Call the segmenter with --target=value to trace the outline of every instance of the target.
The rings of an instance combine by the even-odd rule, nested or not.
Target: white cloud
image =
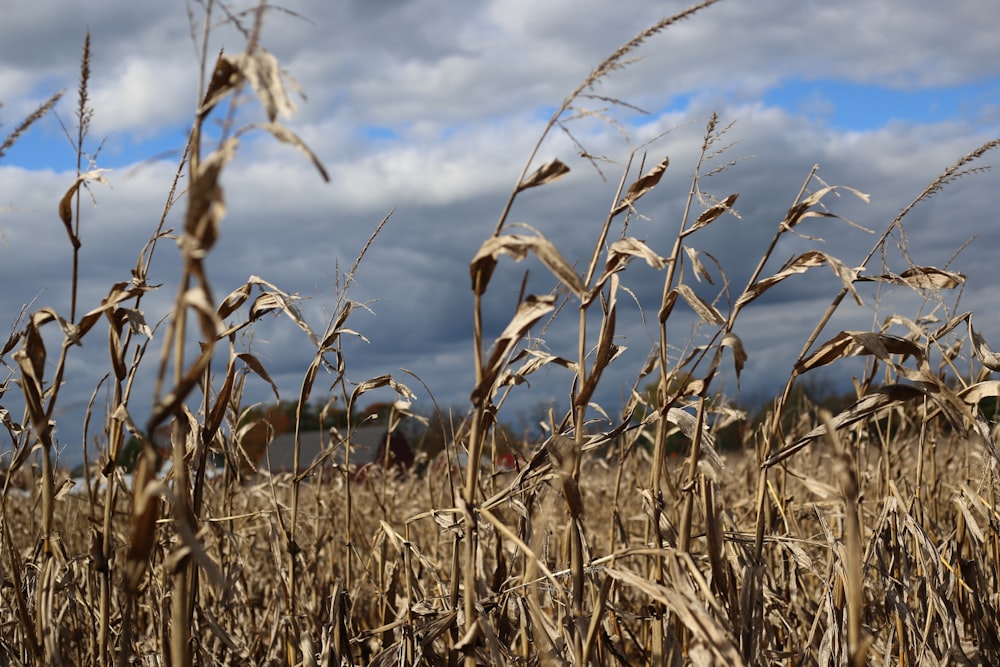
[[[97,76],[90,89],[92,106],[96,111],[92,130],[96,136],[119,133],[143,139],[159,133],[164,126],[171,127],[188,122],[196,105],[196,72],[192,74],[189,62],[161,61],[136,58],[127,61],[106,76],[102,74]]]

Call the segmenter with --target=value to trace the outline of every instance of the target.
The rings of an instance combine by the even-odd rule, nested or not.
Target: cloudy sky
[[[300,307],[311,326],[322,331],[337,304],[339,280],[384,215],[396,209],[360,267],[348,297],[367,304],[347,324],[369,340],[348,345],[347,375],[355,383],[389,372],[417,391],[416,409],[427,412],[432,404],[427,392],[403,368],[417,374],[443,406],[466,406],[473,381],[469,261],[492,230],[521,168],[554,109],[604,57],[643,28],[686,7],[685,2],[386,0],[292,1],[267,16],[262,40],[305,93],[288,125],[309,144],[331,175],[327,184],[300,152],[265,137],[247,137],[223,178],[228,211],[207,268],[217,299],[255,275],[303,298]],[[983,2],[770,0],[766,3],[724,0],[647,41],[627,66],[587,92],[629,103],[619,107],[591,97],[576,106],[611,120],[575,119],[566,126],[601,166],[596,171],[563,132],[552,132],[537,160],[560,159],[573,171],[555,184],[521,193],[510,221],[527,223],[551,240],[570,262],[586,263],[632,148],[645,145],[647,165],[669,156],[671,165],[659,187],[642,200],[628,230],[662,255],[670,254],[708,119],[714,111],[730,129],[717,146],[732,145],[705,168],[736,163],[701,183],[704,190],[720,197],[739,191],[738,218],[727,216],[687,240],[691,247],[716,258],[738,294],[814,163],[825,183],[853,186],[872,196],[867,206],[844,195],[830,207],[877,233],[939,173],[961,156],[1000,135],[1000,16]],[[86,145],[111,185],[92,185],[96,207],[84,199],[81,228],[81,311],[95,307],[113,282],[127,280],[162,211],[198,97],[201,4],[38,0],[21,5],[0,24],[0,137],[57,90],[66,92],[58,106],[0,159],[0,324],[8,329],[23,308],[52,307],[68,317],[71,250],[56,205],[75,177],[76,156],[59,123],[72,128],[81,49],[88,28],[92,39],[90,95],[95,115]],[[977,326],[1000,347],[1000,320],[995,307],[995,258],[1000,239],[992,198],[1000,176],[993,170],[964,177],[908,215],[905,236],[914,262],[959,270],[969,278],[957,308],[975,310]],[[742,400],[761,400],[785,378],[802,343],[840,285],[826,268],[777,287],[743,314],[736,329],[750,357],[742,381]],[[623,293],[617,341],[629,349],[609,371],[596,400],[616,411],[654,343],[663,275],[636,264],[620,276],[648,318]],[[95,330],[72,355],[58,414],[58,434],[68,460],[79,457],[83,408],[107,367],[104,336]],[[260,322],[251,345],[287,398],[294,398],[313,352],[308,338],[286,320]],[[816,246],[856,267],[876,237],[842,223],[814,218],[799,229],[807,238],[788,237],[778,248],[769,272],[794,255]],[[502,260],[489,289],[484,320],[494,337],[509,321],[525,270],[532,292],[546,293],[553,282],[539,263]],[[919,299],[863,289],[864,306],[845,304],[830,330],[870,327],[895,310],[912,318],[921,314]],[[571,378],[553,371],[516,391],[507,418],[513,423],[552,401],[564,406]],[[177,247],[171,240],[157,247],[149,282],[164,285],[142,303],[151,324],[165,313],[179,278]],[[139,421],[147,417],[161,336],[155,336],[130,409]],[[554,355],[575,356],[576,316],[569,311],[564,323],[537,333]],[[239,54],[245,41],[216,11],[208,51]],[[680,305],[670,322],[670,342],[682,347],[695,319]],[[250,383],[247,400],[268,400],[267,385]],[[20,419],[15,389],[0,402]],[[260,121],[260,112],[245,105],[240,120]],[[890,270],[907,268],[898,253],[889,253]],[[708,298],[715,288],[684,278]],[[707,263],[718,287],[723,284],[717,266]],[[167,221],[176,226],[183,202]]]

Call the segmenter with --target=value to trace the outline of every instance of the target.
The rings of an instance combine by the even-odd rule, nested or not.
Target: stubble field
[[[220,177],[250,133],[268,135],[299,150],[327,178],[320,159],[278,119],[289,105],[278,62],[258,41],[263,12],[229,16],[248,36],[243,53],[203,56],[204,85],[165,211],[184,209],[176,251],[155,228],[130,281],[112,284],[102,302],[76,305],[81,265],[72,267],[73,313],[40,308],[17,317],[0,357],[10,376],[0,386],[2,405],[23,405],[23,415],[1,410],[7,473],[2,496],[0,651],[5,664],[329,665],[462,664],[729,665],[1000,664],[1000,552],[995,414],[1000,362],[965,311],[937,320],[894,312],[874,331],[827,331],[833,313],[866,282],[920,294],[925,305],[945,304],[966,279],[956,272],[912,262],[894,270],[877,263],[887,244],[906,244],[902,229],[910,210],[976,166],[1000,139],[970,149],[873,235],[872,247],[844,261],[813,248],[779,265],[771,255],[778,241],[811,217],[839,220],[828,199],[865,194],[806,175],[747,284],[709,299],[696,278],[708,273],[696,249],[698,231],[735,212],[739,194],[703,191],[700,179],[726,165],[727,125],[710,117],[673,248],[655,249],[629,234],[628,222],[655,193],[670,159],[636,150],[628,159],[611,208],[599,215],[590,257],[566,259],[557,240],[507,220],[513,203],[524,190],[545,187],[569,171],[560,159],[543,157],[549,131],[570,131],[565,118],[589,88],[625,66],[640,44],[714,2],[705,2],[648,28],[600,63],[557,108],[469,267],[475,341],[469,410],[448,424],[444,456],[455,465],[399,477],[374,470],[360,477],[341,464],[358,409],[375,389],[395,392],[389,424],[409,416],[412,394],[401,380],[384,375],[356,385],[347,382],[341,341],[356,305],[345,292],[364,252],[344,275],[327,330],[314,332],[295,309],[295,297],[259,276],[224,297],[214,293],[205,263],[218,236],[238,227],[227,215]],[[244,440],[256,417],[242,399],[248,376],[270,383],[266,367],[238,343],[264,315],[276,315],[308,336],[316,348],[295,400],[306,406],[320,391],[316,376],[326,372],[349,421],[333,433],[330,457],[317,465],[299,460],[296,474],[251,475]],[[736,322],[768,289],[817,267],[835,272],[841,282],[779,393],[759,419],[750,420],[712,391],[721,372],[740,374],[746,359]],[[620,276],[635,261],[660,272],[663,298],[645,313],[661,336],[622,412],[610,415],[592,404],[604,370],[615,361]],[[70,488],[54,463],[54,418],[67,362],[81,340],[108,348],[107,405],[92,401],[87,422],[101,449],[83,481]],[[521,455],[513,472],[457,462],[495,459],[509,389],[550,363],[573,376],[564,412],[550,412],[544,438],[515,444]],[[551,273],[553,292],[522,295],[508,326],[493,340],[482,331],[492,276],[529,255]],[[798,391],[802,376],[847,359],[864,361],[850,405],[831,415]],[[578,321],[578,345],[563,358],[532,346],[532,335],[554,318]],[[82,171],[57,207],[72,246],[78,250],[81,188],[102,173]],[[143,296],[152,288],[175,291],[174,308],[153,335],[143,316]],[[236,123],[230,105],[255,104],[267,120],[252,127],[222,123],[222,136],[204,139],[210,119]],[[88,126],[89,38],[83,53],[76,120],[81,147]],[[698,341],[679,342],[670,327],[675,308],[694,312],[703,322]],[[138,368],[158,368],[156,398],[142,411],[131,385]],[[152,252],[179,252],[179,276],[146,276]],[[126,477],[117,463],[129,437],[142,445],[134,473]],[[158,469],[152,435],[169,424],[171,457]],[[56,103],[56,96],[8,135],[0,155]]]

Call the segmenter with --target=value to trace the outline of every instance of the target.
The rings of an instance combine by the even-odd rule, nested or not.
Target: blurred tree
[[[142,450],[142,445],[139,440],[134,437],[130,437],[121,448],[116,463],[125,473],[131,474],[134,470],[138,457]]]

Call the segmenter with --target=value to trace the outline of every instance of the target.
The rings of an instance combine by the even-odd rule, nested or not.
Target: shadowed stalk
[[[76,170],[78,179],[83,173],[84,141],[88,134],[93,111],[89,106],[88,85],[90,74],[90,32],[86,31],[80,69],[80,78],[78,92],[78,103],[76,112],[77,120],[77,134],[75,143],[76,155]],[[76,192],[74,205],[75,209],[73,235],[72,277],[71,282],[71,321],[76,321],[78,285],[79,281],[80,219],[80,203],[81,195],[79,187]]]

